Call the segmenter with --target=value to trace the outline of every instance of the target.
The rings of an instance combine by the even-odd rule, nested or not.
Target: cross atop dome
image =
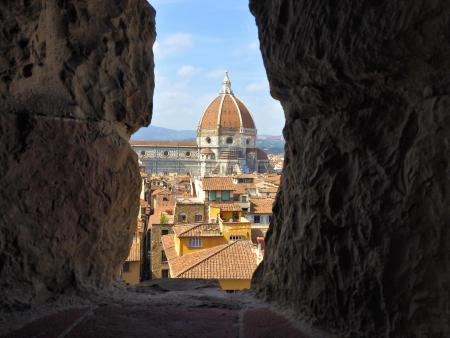
[[[225,71],[225,75],[222,83],[222,87],[220,93],[221,94],[229,94],[233,95],[233,93],[231,89],[231,82],[228,75],[228,71]]]

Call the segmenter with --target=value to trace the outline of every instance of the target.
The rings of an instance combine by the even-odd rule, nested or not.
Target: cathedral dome
[[[234,95],[231,89],[231,83],[228,76],[228,72],[226,72],[221,91],[218,97],[215,98],[208,106],[204,112],[199,123],[199,129],[213,129],[217,128],[238,129],[244,128],[247,129],[256,129],[253,119],[250,112],[243,102],[236,97]]]

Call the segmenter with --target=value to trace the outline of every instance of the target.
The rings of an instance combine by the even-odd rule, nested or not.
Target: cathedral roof
[[[219,96],[214,99],[207,107],[203,114],[199,124],[199,129],[207,129],[222,128],[239,129],[241,128],[256,129],[253,119],[250,112],[243,102],[238,99],[233,93],[231,89],[231,83],[228,76],[228,72],[226,72],[225,76]]]

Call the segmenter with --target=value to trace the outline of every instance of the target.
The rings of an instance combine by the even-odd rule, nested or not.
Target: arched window
[[[189,242],[189,247],[194,248],[201,248],[202,246],[202,241],[200,237],[192,237]]]
[[[242,236],[231,235],[229,238],[231,242],[232,241],[242,240]]]
[[[246,144],[249,145],[250,144],[250,140],[248,137],[246,140]]]
[[[145,151],[141,151],[141,155],[144,156],[145,155]]]
[[[233,142],[233,138],[231,137],[227,137],[226,142],[228,144],[232,144]]]
[[[169,152],[168,151],[164,151],[163,154],[164,156],[168,156],[169,154]]]
[[[211,143],[211,138],[210,137],[206,137],[206,141],[208,144]]]
[[[188,157],[190,157],[191,153],[188,151],[184,154]]]
[[[178,221],[181,223],[185,223],[187,219],[186,214],[182,213],[181,212],[178,216]]]

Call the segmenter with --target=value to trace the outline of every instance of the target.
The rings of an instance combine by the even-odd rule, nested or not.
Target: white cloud
[[[226,69],[215,69],[208,71],[206,74],[207,77],[212,78],[222,78],[225,74]]]
[[[269,88],[268,87],[267,83],[260,82],[258,83],[251,83],[245,87],[245,90],[249,92],[259,92],[264,91]]]
[[[157,40],[154,44],[153,49],[156,58],[162,58],[166,56],[173,55],[180,53],[191,48],[193,44],[193,38],[191,34],[187,33],[174,33]]]
[[[179,48],[180,47],[191,47],[193,42],[192,35],[188,33],[176,33],[168,36],[163,39],[162,42],[164,46],[170,46]]]
[[[251,43],[249,45],[248,43],[248,48],[251,49],[255,49],[259,48],[259,41],[255,41]]]
[[[198,71],[198,69],[191,65],[184,65],[177,70],[177,74],[180,76],[186,77],[192,75]]]

